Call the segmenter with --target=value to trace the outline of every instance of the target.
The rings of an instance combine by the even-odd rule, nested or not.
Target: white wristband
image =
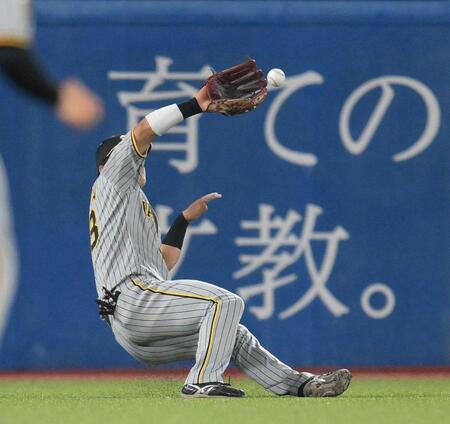
[[[171,105],[158,109],[146,115],[146,119],[152,129],[154,133],[160,136],[164,134],[171,128],[176,125],[180,123],[184,120],[183,116],[179,108],[176,104],[171,104]]]

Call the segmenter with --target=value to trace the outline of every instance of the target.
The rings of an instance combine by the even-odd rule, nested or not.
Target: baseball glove
[[[118,291],[113,291],[115,292],[110,291],[105,287],[102,288],[103,293],[103,297],[95,300],[98,306],[98,311],[101,319],[104,320],[109,321],[108,315],[113,315],[116,307],[118,298],[122,292]]]
[[[209,112],[217,112],[226,115],[235,115],[247,112],[254,109],[263,102],[267,95],[267,82],[262,71],[256,68],[256,60],[250,59],[242,63],[214,74],[206,80],[205,84],[207,89],[208,95],[211,102],[206,111]]]

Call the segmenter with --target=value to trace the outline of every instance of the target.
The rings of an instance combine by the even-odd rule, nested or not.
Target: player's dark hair
[[[121,135],[116,135],[103,140],[102,142],[98,147],[96,151],[96,166],[98,171],[99,166],[105,165],[113,149],[120,143],[121,139]]]

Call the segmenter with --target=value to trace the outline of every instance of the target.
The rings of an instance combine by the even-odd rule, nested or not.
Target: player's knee
[[[235,296],[235,301],[238,306],[240,310],[244,311],[245,307],[245,303],[243,299],[240,296],[236,295]]]
[[[244,300],[239,296],[235,294],[231,294],[231,296],[229,296],[229,302],[233,304],[236,309],[242,312],[244,311],[245,305]]]
[[[219,300],[222,304],[223,305],[232,305],[238,310],[239,310],[243,311],[245,306],[243,299],[239,296],[233,293],[227,291],[223,293],[223,294],[219,296]]]

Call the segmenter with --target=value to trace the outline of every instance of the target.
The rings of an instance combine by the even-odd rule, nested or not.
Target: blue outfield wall
[[[182,99],[200,87],[210,68],[220,69],[253,56],[264,71],[280,66],[288,77],[284,88],[271,90],[265,103],[254,112],[233,118],[209,115],[189,121],[158,141],[148,161],[148,196],[158,212],[162,229],[193,199],[210,191],[221,191],[223,199],[212,204],[207,215],[190,229],[187,253],[174,278],[194,278],[216,283],[240,294],[247,302],[243,321],[266,347],[286,362],[300,366],[450,366],[450,200],[449,181],[450,137],[449,118],[450,96],[450,6],[445,2],[216,2],[109,1],[37,1],[36,50],[57,78],[77,74],[106,101],[107,117],[98,128],[87,134],[72,133],[50,115],[44,106],[29,101],[1,80],[0,128],[2,135],[1,151],[8,168],[21,261],[20,285],[0,354],[1,369],[98,368],[140,366],[115,343],[108,329],[97,317],[87,229],[90,188],[95,176],[94,151],[101,138],[125,131],[149,110]]]

